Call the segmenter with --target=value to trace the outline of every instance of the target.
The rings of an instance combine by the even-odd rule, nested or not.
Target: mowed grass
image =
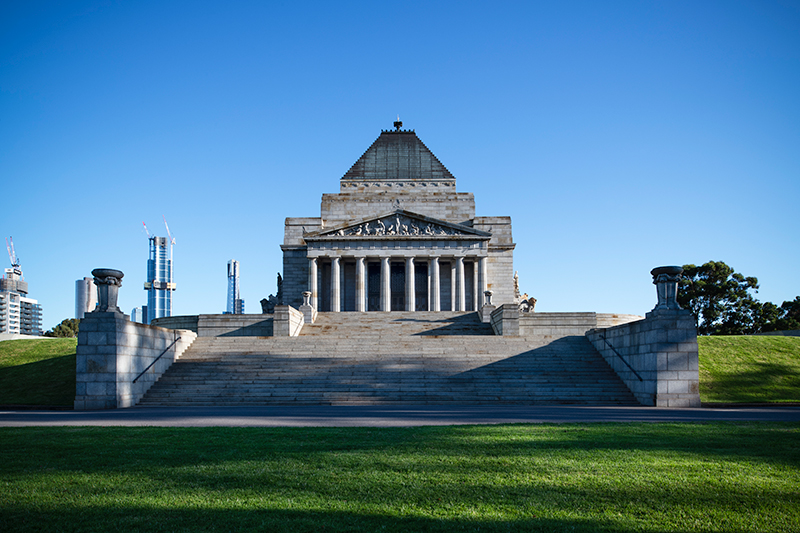
[[[701,402],[737,403],[742,402],[800,402],[800,337],[762,336],[711,336],[698,338],[699,351],[700,387]]]
[[[276,531],[280,532],[357,531],[771,531],[800,532],[800,424],[763,423],[657,424],[651,423],[423,427],[409,428],[0,428],[0,531]]]
[[[0,346],[0,405],[32,405],[55,406],[72,406],[75,398],[76,354],[77,338],[55,338],[51,339],[30,340],[26,339],[1,341]]]

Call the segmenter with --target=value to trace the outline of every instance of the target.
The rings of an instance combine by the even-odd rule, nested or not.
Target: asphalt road
[[[777,421],[800,422],[800,407],[687,408],[552,406],[305,406],[301,407],[136,407],[124,409],[94,411],[14,410],[0,410],[0,427],[43,426],[122,426],[203,427],[216,426],[239,427],[407,427],[415,426],[526,423],[633,422],[763,421]]]

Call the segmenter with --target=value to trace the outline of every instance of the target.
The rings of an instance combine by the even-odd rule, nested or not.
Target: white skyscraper
[[[228,281],[227,306],[225,314],[244,314],[244,300],[240,298],[239,285],[239,262],[235,260],[230,260],[228,263]]]
[[[97,304],[97,288],[94,283],[93,278],[89,277],[85,277],[76,281],[75,298],[75,318],[80,319],[84,318],[84,314],[94,311]]]

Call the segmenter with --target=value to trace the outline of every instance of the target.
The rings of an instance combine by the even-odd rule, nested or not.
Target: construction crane
[[[20,261],[16,254],[12,237],[8,237],[6,240],[7,245],[7,249],[11,263],[14,272],[20,275],[22,274],[20,266]]]
[[[146,222],[142,222],[144,229],[145,233],[146,232],[148,239],[151,238],[151,235],[145,223]]]
[[[166,219],[164,215],[162,215],[166,229],[168,237],[168,241],[170,244],[170,260],[174,259],[173,258],[173,250],[172,246],[176,244],[175,240],[171,235]]]

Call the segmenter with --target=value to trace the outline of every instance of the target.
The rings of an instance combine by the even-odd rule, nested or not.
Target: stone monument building
[[[413,130],[403,130],[399,120],[393,130],[385,130],[340,180],[340,193],[322,195],[320,217],[286,218],[283,251],[283,304],[300,307],[304,290],[311,292],[310,304],[320,311],[476,311],[483,305],[485,290],[493,291],[492,304],[499,305],[514,302],[513,242],[510,216],[476,216],[473,193],[456,192],[456,179],[417,136]]]
[[[681,267],[665,266],[651,270],[659,304],[645,316],[588,312],[534,313],[535,299],[521,296],[513,266],[513,243],[510,217],[477,217],[473,194],[456,192],[455,178],[412,131],[403,130],[399,119],[393,131],[384,131],[340,180],[340,193],[323,195],[319,218],[286,218],[283,252],[283,277],[278,275],[278,294],[262,301],[262,314],[205,314],[155,319],[150,325],[131,323],[115,304],[123,273],[112,269],[94,269],[99,305],[82,320],[76,355],[76,410],[143,405],[455,405],[545,404],[699,406],[699,365],[695,322],[690,312],[679,308],[676,297]]]

